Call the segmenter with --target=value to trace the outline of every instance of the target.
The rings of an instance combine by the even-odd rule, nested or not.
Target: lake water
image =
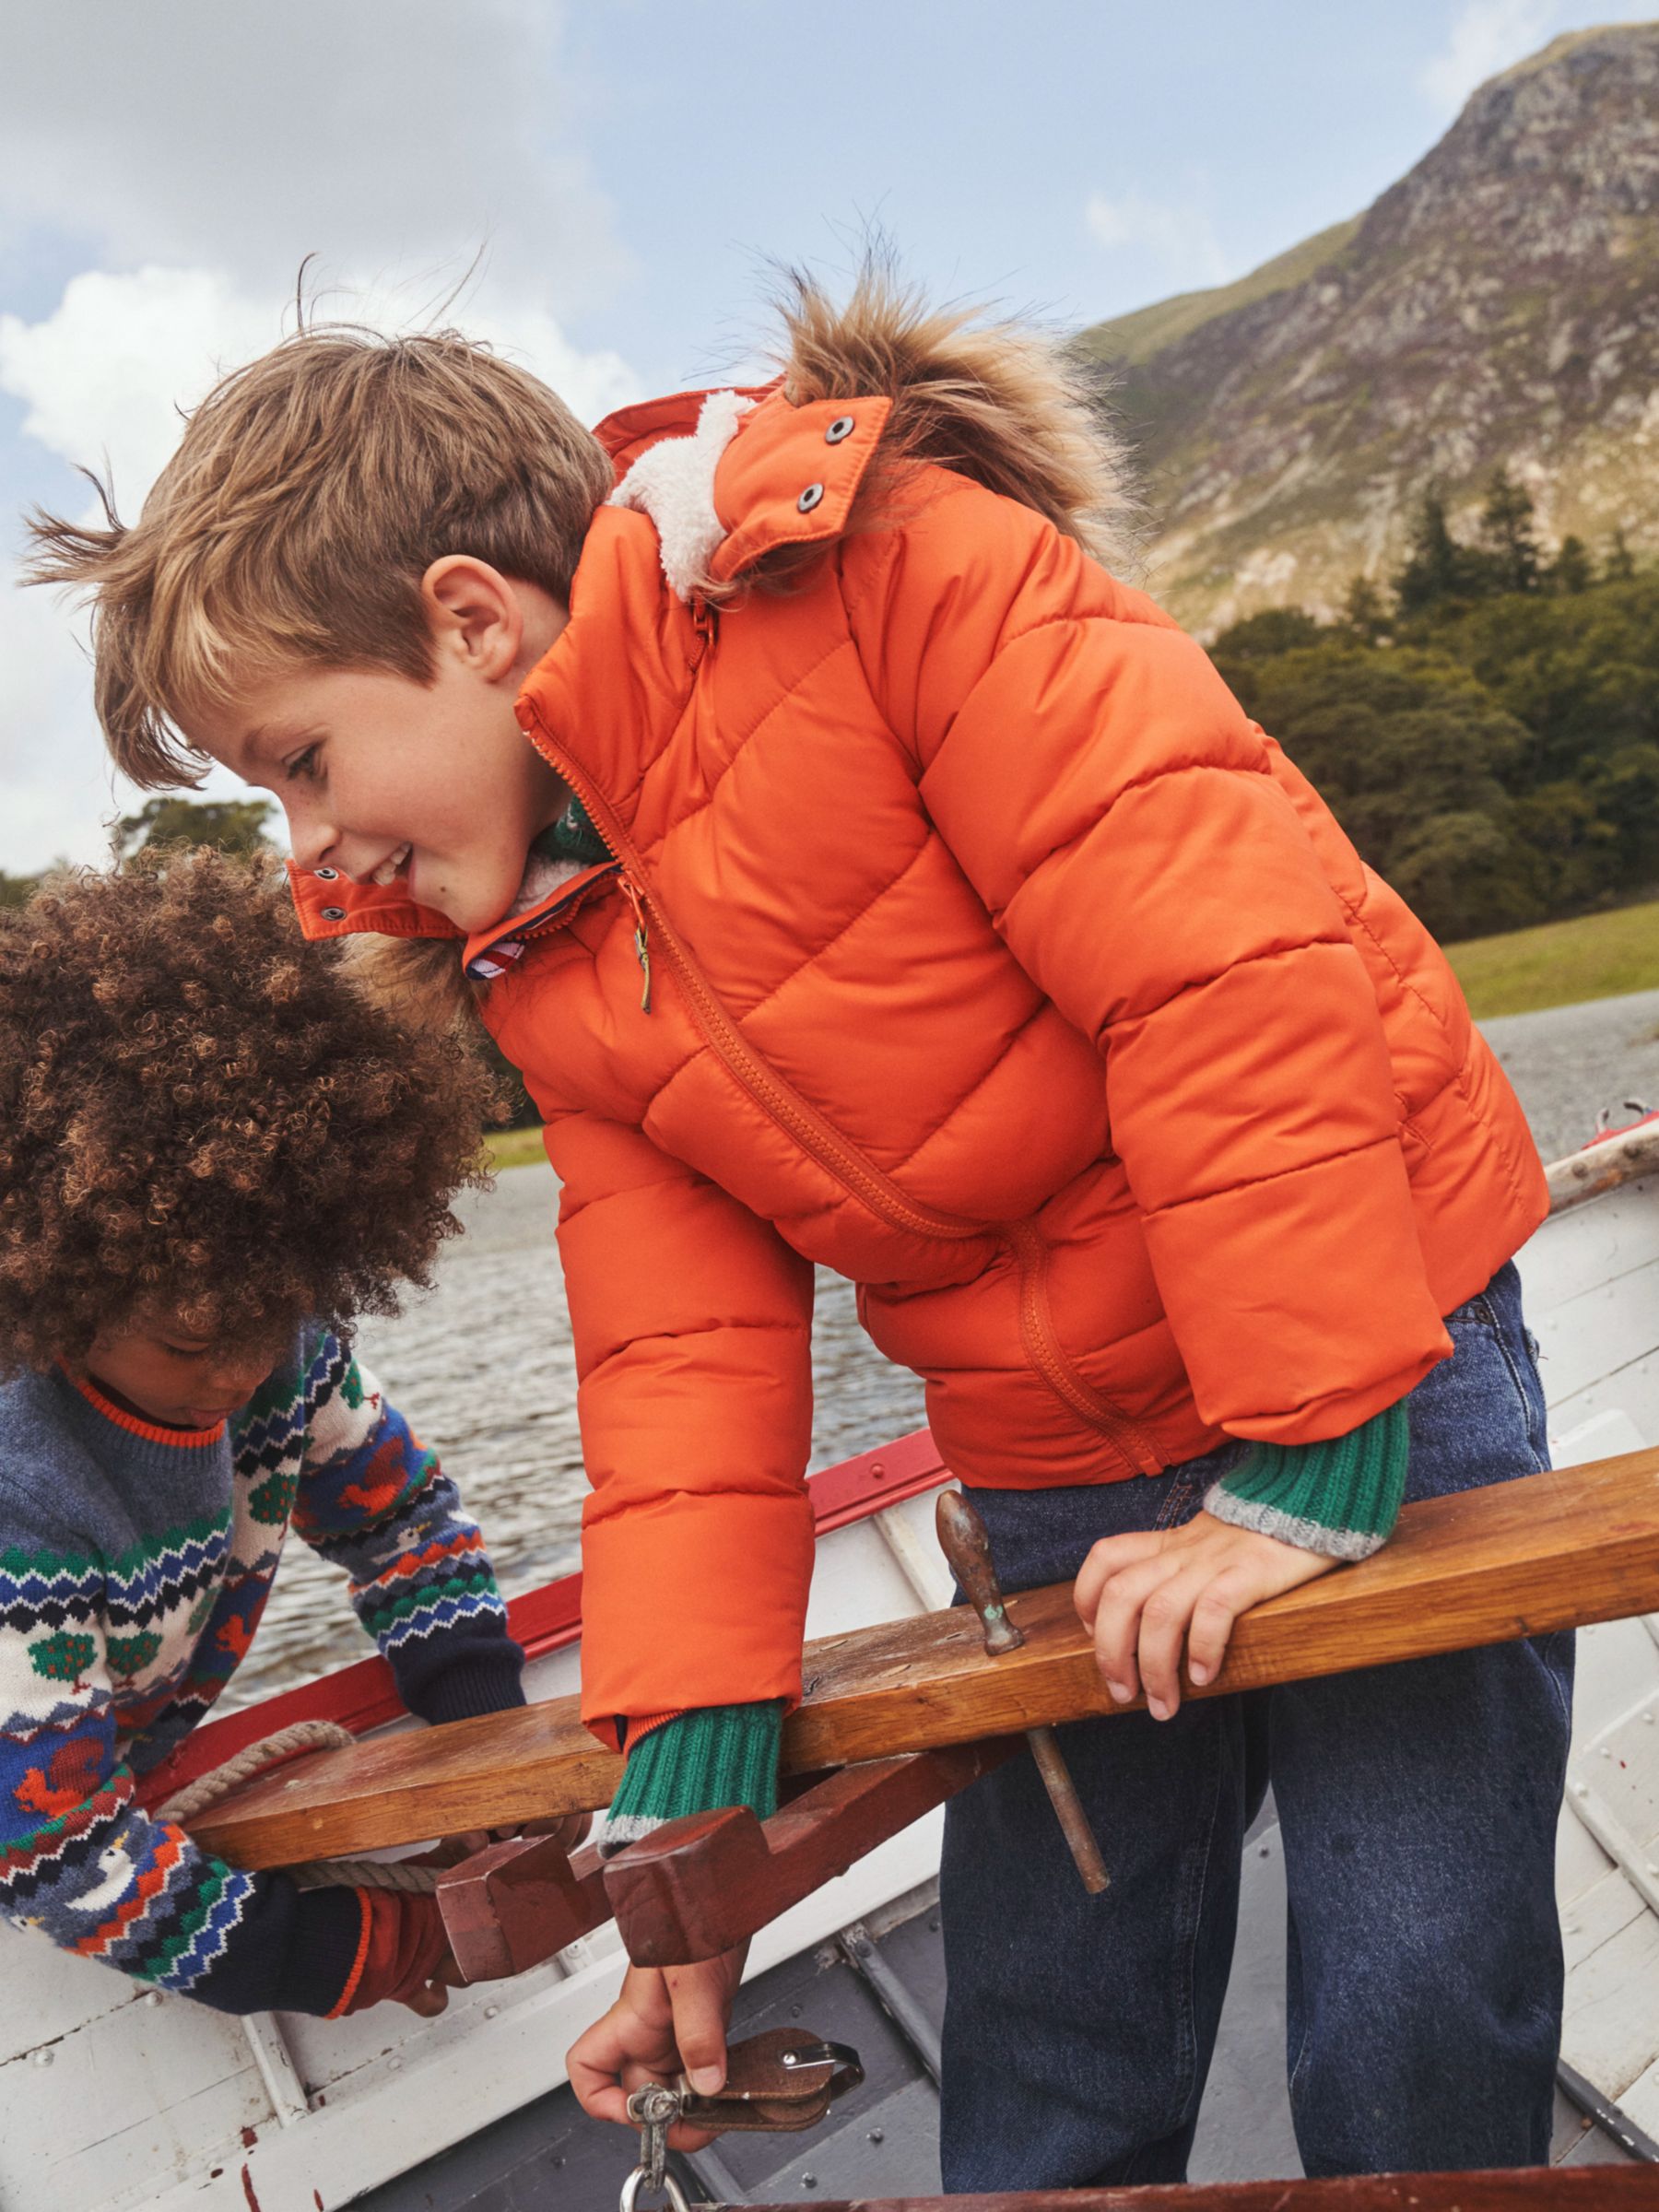
[[[395,1321],[371,1320],[361,1328],[359,1352],[425,1440],[437,1447],[483,1529],[502,1586],[510,1596],[576,1568],[584,1488],[575,1414],[575,1377],[553,1225],[557,1183],[541,1165],[504,1171],[494,1192],[465,1195],[466,1235],[444,1248],[435,1290]],[[1484,1026],[1520,1095],[1545,1158],[1559,1157],[1590,1135],[1597,1109],[1633,1097],[1659,1105],[1659,992],[1491,1021]],[[851,1286],[820,1272],[814,1335],[814,1466],[829,1465],[922,1424],[921,1384],[875,1353],[857,1324]],[[350,1612],[342,1576],[291,1541],[264,1624],[223,1704],[241,1704],[366,1654],[371,1648]]]
[[[553,1233],[557,1184],[549,1168],[535,1165],[505,1171],[492,1193],[466,1193],[459,1207],[468,1230],[442,1251],[435,1289],[395,1320],[371,1319],[359,1329],[359,1353],[423,1439],[437,1449],[484,1531],[501,1586],[509,1596],[572,1571],[579,1565],[579,1522],[586,1490],[575,1413],[576,1382],[561,1275]],[[815,1418],[813,1466],[826,1465],[922,1425],[922,1384],[876,1354],[857,1324],[851,1285],[820,1270],[814,1328]],[[266,1616],[219,1709],[249,1702],[371,1651],[351,1613],[343,1577],[290,1537]]]

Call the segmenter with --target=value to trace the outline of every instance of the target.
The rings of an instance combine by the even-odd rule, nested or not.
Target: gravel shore
[[[1544,1159],[1549,1162],[1583,1145],[1594,1133],[1598,1110],[1611,1108],[1615,1123],[1635,1118],[1622,1110],[1626,1101],[1640,1100],[1659,1107],[1659,990],[1488,1020],[1480,1025],[1517,1091]]]

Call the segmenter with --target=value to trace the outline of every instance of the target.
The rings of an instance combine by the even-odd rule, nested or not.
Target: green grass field
[[[486,1140],[485,1147],[488,1162],[492,1171],[541,1162],[546,1157],[539,1125],[492,1133]]]
[[[1659,987],[1659,901],[1452,945],[1447,953],[1477,1018],[1524,1012]]]
[[[1659,987],[1659,901],[1453,945],[1447,952],[1477,1018],[1538,1010],[1557,1006]],[[540,1162],[545,1157],[538,1127],[494,1133],[485,1147],[493,1170]]]

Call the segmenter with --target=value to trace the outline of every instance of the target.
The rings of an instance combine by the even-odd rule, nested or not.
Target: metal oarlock
[[[642,2194],[664,2196],[672,2212],[687,2212],[685,2197],[667,2164],[668,2132],[681,2120],[712,2135],[728,2131],[796,2133],[819,2124],[835,2100],[859,2086],[865,2077],[856,2051],[815,2036],[809,2030],[771,2030],[729,2046],[724,2085],[714,2096],[698,2096],[683,2077],[677,2087],[653,2083],[632,2093],[627,2100],[627,2114],[641,2130],[641,2160],[623,2184],[619,2212],[637,2212]]]
[[[641,2133],[641,2160],[622,2184],[618,2212],[636,2212],[642,2193],[663,2196],[673,2212],[690,2212],[680,2184],[667,2167],[667,2133],[680,2117],[682,2100],[680,2091],[663,2085],[653,2085],[629,2094],[626,2110]]]

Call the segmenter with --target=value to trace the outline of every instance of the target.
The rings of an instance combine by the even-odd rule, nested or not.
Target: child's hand
[[[725,2082],[725,2031],[747,1948],[747,1944],[712,1960],[664,1970],[630,1966],[614,2006],[572,2045],[567,2063],[571,2083],[582,2107],[591,2116],[630,2125],[626,2110],[627,2095],[650,2082],[672,2082],[683,2070],[700,2094],[714,2094]],[[713,2138],[706,2132],[682,2125],[670,2132],[669,2142],[675,2148],[696,2150]]]
[[[1220,1521],[1201,1511],[1192,1521],[1171,1531],[1135,1533],[1102,1540],[1090,1548],[1073,1593],[1079,1618],[1092,1632],[1100,1673],[1115,1700],[1127,1703],[1144,1684],[1148,1710],[1157,1720],[1168,1719],[1180,1708],[1180,1660],[1185,1643],[1190,1678],[1199,1687],[1211,1681],[1220,1666],[1236,1617],[1252,1606],[1332,1570],[1337,1560]]]
[[[357,2013],[382,2002],[398,2002],[422,2017],[434,2017],[446,2008],[449,1989],[459,1978],[435,1897],[371,1888],[359,1893],[369,1904],[369,1930],[359,1980],[344,2012]]]

